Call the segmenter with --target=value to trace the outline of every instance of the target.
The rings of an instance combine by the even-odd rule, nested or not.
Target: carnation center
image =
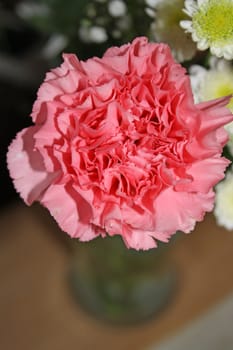
[[[167,186],[171,185],[180,175],[176,174],[174,169],[182,167],[183,162],[182,157],[182,146],[186,137],[184,132],[179,129],[179,136],[174,127],[174,117],[168,113],[164,113],[164,106],[153,106],[146,108],[138,101],[134,100],[134,107],[130,108],[131,104],[130,97],[122,99],[123,94],[129,94],[125,91],[120,94],[118,102],[110,102],[98,111],[90,111],[82,120],[78,140],[75,146],[75,152],[78,153],[79,160],[76,168],[79,185],[84,189],[89,189],[95,187],[97,190],[114,197],[123,198],[127,201],[129,197],[133,197],[142,196],[142,193],[153,190],[157,193]]]

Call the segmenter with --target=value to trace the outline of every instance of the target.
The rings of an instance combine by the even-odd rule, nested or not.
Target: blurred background
[[[215,219],[210,213],[191,236],[180,235],[169,249],[169,257],[177,272],[177,279],[171,298],[163,309],[144,322],[132,325],[115,325],[101,320],[86,311],[72,295],[69,289],[68,277],[71,253],[70,242],[65,235],[61,233],[46,210],[37,205],[28,208],[20,200],[14,189],[6,167],[6,154],[8,146],[18,131],[31,124],[30,114],[37,90],[48,70],[61,64],[61,52],[75,52],[81,60],[94,56],[101,56],[108,47],[125,43],[131,41],[134,37],[144,35],[153,40],[159,39],[155,34],[155,12],[152,8],[158,1],[130,0],[44,0],[32,1],[6,0],[0,2],[0,81],[2,124],[0,134],[1,169],[0,258],[0,350],[24,350],[103,349],[142,350],[146,349],[171,350],[200,349],[233,350],[233,342],[231,334],[233,315],[232,299],[233,287],[232,273],[233,269],[233,235],[216,225]],[[188,67],[196,49],[189,36],[185,36],[182,49],[178,48],[176,52],[178,60]],[[205,62],[206,54],[198,52],[195,63]],[[170,33],[177,29],[176,23],[170,21]],[[169,40],[176,46],[174,37],[164,37],[170,45]],[[178,4],[183,6],[183,1],[177,1]],[[176,33],[180,36],[180,27]]]

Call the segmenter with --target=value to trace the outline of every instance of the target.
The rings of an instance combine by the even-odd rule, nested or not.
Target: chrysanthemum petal
[[[180,26],[188,32],[192,32],[192,22],[188,20],[181,20],[180,22]]]
[[[232,168],[224,180],[216,186],[216,197],[215,204],[214,213],[216,217],[218,225],[222,226],[228,230],[232,230],[233,228],[233,177]]]
[[[199,50],[206,50],[209,46],[208,41],[204,38],[205,39],[200,39],[202,40],[198,41],[197,46]]]
[[[197,8],[197,7],[196,3],[192,0],[185,0],[184,5],[185,3],[185,8],[186,12],[190,17],[196,12]]]

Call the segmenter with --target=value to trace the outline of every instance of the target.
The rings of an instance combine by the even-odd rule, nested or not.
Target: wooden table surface
[[[203,222],[198,224],[194,232],[177,240],[172,249],[171,253],[179,273],[179,288],[171,304],[158,315],[149,321],[137,326],[119,327],[108,325],[88,314],[73,300],[67,285],[67,272],[70,258],[66,245],[64,234],[60,234],[46,210],[37,205],[28,208],[21,203],[17,202],[1,211],[0,217],[0,226],[1,230],[0,241],[0,350],[87,350],[91,349],[112,350],[142,350],[152,344],[160,341],[179,330],[228,295],[233,289],[233,232],[228,232],[217,226],[212,215],[208,214]]]

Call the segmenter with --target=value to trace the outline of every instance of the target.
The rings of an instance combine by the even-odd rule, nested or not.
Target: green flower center
[[[209,0],[208,2],[203,4],[193,16],[193,27],[197,34],[199,38],[207,39],[210,44],[215,44],[223,46],[227,44],[233,44],[233,0]]]
[[[226,70],[223,72],[220,71],[216,72],[211,72],[208,74],[202,87],[202,93],[204,100],[209,100],[233,94],[233,71],[231,70]],[[233,99],[232,97],[227,107],[233,112]]]
[[[231,94],[233,94],[233,89],[228,86],[224,85],[220,85],[217,91],[217,94],[216,98],[219,97],[227,96]],[[232,97],[230,101],[227,106],[233,113],[233,99]]]

